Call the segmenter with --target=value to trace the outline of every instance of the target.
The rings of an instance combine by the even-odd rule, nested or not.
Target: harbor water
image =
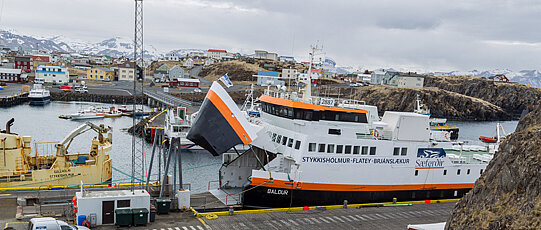
[[[7,121],[13,117],[15,121],[11,129],[13,133],[32,137],[32,143],[54,141],[60,141],[74,129],[88,120],[75,121],[57,118],[61,115],[76,113],[78,110],[92,106],[119,106],[98,103],[82,102],[52,102],[44,106],[30,106],[26,104],[0,109],[0,124],[2,128]],[[91,119],[94,124],[102,124],[113,127],[113,149],[109,153],[113,161],[113,183],[125,183],[130,182],[129,174],[131,173],[131,151],[132,137],[126,130],[132,126],[132,117],[119,117],[115,118]],[[193,192],[197,193],[207,191],[209,181],[218,181],[218,172],[221,162],[221,157],[215,157],[205,151],[196,152],[182,152],[183,184],[190,184]],[[491,137],[496,135],[496,127],[498,122],[493,121],[487,122],[473,122],[449,121],[448,126],[456,126],[460,127],[459,140],[472,144],[481,144],[477,137],[481,136],[487,136]],[[68,151],[72,153],[79,152],[88,152],[90,147],[90,140],[96,136],[95,132],[89,131],[75,138]],[[514,131],[519,121],[503,121],[501,123],[507,135]],[[152,151],[151,145],[145,143],[145,153],[148,165]],[[151,179],[157,179],[157,164],[156,159]],[[32,154],[37,150],[32,149]]]
[[[108,152],[113,162],[113,183],[128,183],[131,181],[128,175],[131,174],[131,151],[132,137],[126,130],[132,126],[132,118],[126,116],[115,118],[110,118],[83,120],[67,120],[58,118],[58,116],[75,113],[79,110],[85,108],[92,106],[119,106],[99,103],[81,102],[52,102],[43,106],[31,106],[26,104],[5,108],[0,108],[0,121],[1,129],[5,129],[5,123],[13,117],[16,120],[11,128],[11,132],[16,133],[22,136],[32,136],[32,153],[35,153],[34,143],[41,142],[60,141],[74,129],[88,121],[98,125],[102,124],[113,127],[113,146],[112,150]],[[190,184],[193,192],[197,193],[207,191],[208,181],[218,180],[218,172],[221,161],[221,157],[215,157],[205,151],[200,151],[196,152],[182,152],[183,184]],[[88,152],[89,150],[92,138],[96,137],[97,133],[93,131],[88,131],[75,138],[68,150],[70,153],[83,152]],[[150,144],[145,143],[145,153],[148,165],[152,153],[152,149]],[[157,179],[157,162],[155,157],[155,161],[151,179]]]

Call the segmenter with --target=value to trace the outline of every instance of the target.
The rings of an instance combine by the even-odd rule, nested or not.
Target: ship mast
[[[311,47],[312,50],[310,54],[310,62],[306,80],[305,82],[306,86],[304,88],[303,96],[303,100],[308,101],[310,100],[312,96],[311,93],[311,74],[312,68],[315,52],[318,48],[317,49],[317,45]]]

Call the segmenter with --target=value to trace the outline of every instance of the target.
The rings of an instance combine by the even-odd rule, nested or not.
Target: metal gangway
[[[161,102],[161,103],[176,107],[183,106],[190,106],[194,104],[190,101],[175,97],[166,93],[160,92],[155,92],[145,91],[144,94],[148,97],[154,100]]]

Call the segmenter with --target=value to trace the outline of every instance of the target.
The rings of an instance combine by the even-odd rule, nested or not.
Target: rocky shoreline
[[[92,94],[87,93],[67,92],[51,92],[50,95],[52,101],[80,101],[95,102],[117,104],[133,104],[133,96],[129,95],[114,95]],[[139,95],[141,96],[137,96],[137,103],[145,103],[147,98],[146,96]]]
[[[465,195],[457,204],[448,220],[446,229],[541,229],[541,138],[541,107],[538,106],[535,110],[526,115],[520,122],[515,132],[507,137],[487,167],[486,170],[476,182],[472,190]]]

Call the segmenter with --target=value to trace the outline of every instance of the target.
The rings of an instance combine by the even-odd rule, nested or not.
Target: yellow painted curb
[[[303,211],[305,207],[292,207],[290,208],[278,208],[264,209],[246,210],[242,210],[234,211],[233,214],[246,214],[267,213],[278,212],[299,211]],[[410,201],[396,202],[396,204],[416,204],[439,203],[443,203],[456,202],[460,199],[443,199],[439,200],[432,200]],[[375,203],[353,204],[348,204],[346,208],[358,208],[363,206],[382,205],[387,205],[394,204],[391,202],[383,202],[381,203]],[[228,211],[217,212],[199,213],[194,210],[194,214],[198,217],[204,217],[208,215],[214,215],[218,216],[225,215],[229,215]],[[324,209],[343,209],[345,205],[329,205],[327,206],[309,206],[307,210],[315,210],[318,208],[324,207]]]

